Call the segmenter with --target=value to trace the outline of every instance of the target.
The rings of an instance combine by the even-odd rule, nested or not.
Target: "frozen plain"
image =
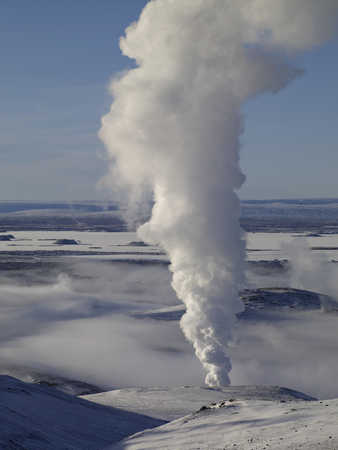
[[[303,406],[284,403],[283,398],[262,399],[257,387],[257,397],[248,399],[244,395],[247,387],[236,393],[236,402],[196,413],[201,406],[231,398],[222,392],[219,399],[202,391],[194,393],[195,402],[191,402],[191,388],[177,396],[177,386],[202,385],[203,376],[189,346],[182,337],[178,322],[183,309],[171,291],[166,257],[158,247],[145,247],[135,243],[140,240],[132,233],[115,233],[66,231],[12,232],[16,240],[0,242],[3,261],[17,261],[11,270],[2,270],[0,295],[2,316],[1,347],[2,372],[30,381],[51,385],[78,394],[106,390],[108,394],[97,394],[106,407],[115,406],[124,411],[132,411],[141,388],[145,395],[143,415],[158,420],[176,419],[167,407],[168,417],[160,419],[153,413],[159,402],[174,405],[181,415],[194,414],[155,431],[127,440],[117,448],[140,448],[205,449],[228,448],[258,449],[265,448],[336,448],[335,419],[336,404],[334,400],[325,403],[311,402]],[[240,320],[234,336],[232,380],[234,385],[284,385],[321,398],[337,398],[336,377],[338,370],[335,358],[337,345],[335,312],[311,307],[300,310],[284,306],[279,309],[263,308],[255,318]],[[301,233],[248,233],[248,260],[247,275],[249,288],[295,287],[334,296],[336,264],[327,262],[338,258],[338,235],[305,236]],[[290,241],[292,249],[297,248],[293,268],[275,263],[290,258]],[[58,245],[53,243],[60,239],[75,239],[79,245]],[[31,443],[26,448],[85,448],[83,443],[76,447],[48,447],[45,442],[45,447],[33,447]],[[102,448],[103,444],[94,440],[88,448]],[[154,386],[170,386],[157,395]],[[35,263],[27,270],[26,262],[32,260],[33,252]],[[300,270],[297,258],[303,261],[306,270]],[[304,239],[313,250],[307,252]],[[234,427],[233,412],[238,424]],[[290,426],[295,428],[294,434],[290,433]]]

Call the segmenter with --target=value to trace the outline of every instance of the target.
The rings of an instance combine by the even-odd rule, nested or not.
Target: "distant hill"
[[[123,218],[123,213],[116,202],[84,201],[60,202],[44,202],[0,201],[0,233],[7,229],[14,230],[84,230],[125,231],[128,227]],[[241,226],[247,231],[307,231],[319,233],[324,232],[338,232],[338,199],[278,199],[276,200],[242,200],[241,205]]]

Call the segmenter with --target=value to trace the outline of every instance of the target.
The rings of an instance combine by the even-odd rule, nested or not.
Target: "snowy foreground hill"
[[[163,424],[165,421],[109,407],[105,407],[71,396],[52,388],[23,382],[8,376],[0,376],[0,450],[71,450],[76,449],[89,450],[100,449],[129,435],[138,431]]]
[[[334,450],[338,448],[338,400],[318,401],[302,393],[284,388],[264,386],[235,386],[219,389],[186,386],[174,388],[145,388],[123,389],[80,397],[69,395],[49,387],[23,382],[8,376],[0,376],[0,449],[53,450],[97,449],[116,450],[122,449],[149,450],[171,449],[176,450],[226,450],[230,449],[253,450],[273,449],[277,450],[316,449]]]
[[[232,386],[221,388],[214,388],[191,386],[182,386],[184,387],[162,388],[144,388],[122,389],[85,396],[82,398],[107,406],[114,406],[130,412],[141,414],[145,414],[152,417],[169,421],[175,420],[190,413],[195,412],[208,405],[226,400],[239,399],[248,401],[255,400],[275,401],[279,402],[294,401],[302,400],[307,401],[315,400],[314,398],[302,393],[292,390],[275,386]]]
[[[218,403],[153,430],[148,430],[137,434],[115,445],[108,447],[109,450],[161,450],[167,449],[188,450],[261,450],[265,449],[286,450],[307,449],[336,450],[338,446],[337,432],[338,428],[338,400],[314,402],[290,402],[251,400],[233,400]]]

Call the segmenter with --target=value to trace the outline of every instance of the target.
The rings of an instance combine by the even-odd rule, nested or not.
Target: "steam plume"
[[[206,371],[206,384],[211,385],[225,385],[229,383],[230,362],[227,351],[235,316],[243,307],[238,297],[238,288],[243,279],[244,239],[239,226],[239,202],[236,192],[245,179],[239,167],[239,140],[243,127],[241,107],[247,100],[263,92],[275,92],[284,87],[300,73],[287,63],[287,52],[305,50],[326,40],[332,35],[337,20],[338,4],[335,0],[153,0],[146,5],[138,21],[130,26],[120,43],[122,53],[136,61],[136,66],[111,83],[114,100],[110,113],[104,117],[100,134],[111,156],[110,179],[128,191],[131,210],[138,206],[147,193],[153,193],[154,204],[151,219],[137,230],[145,241],[160,243],[171,258],[172,284],[178,296],[188,307],[181,324],[185,336],[191,341]]]

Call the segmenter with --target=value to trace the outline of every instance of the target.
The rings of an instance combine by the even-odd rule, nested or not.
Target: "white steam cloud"
[[[154,201],[151,219],[138,229],[139,236],[148,242],[160,243],[170,257],[173,276],[172,286],[188,309],[181,322],[184,334],[191,342],[206,371],[206,384],[211,385],[228,385],[231,366],[227,349],[236,315],[243,307],[238,297],[238,289],[243,279],[244,239],[239,226],[239,202],[236,192],[245,179],[239,167],[240,136],[243,130],[242,105],[252,97],[265,92],[275,92],[284,87],[301,72],[288,65],[286,53],[308,49],[323,42],[331,36],[337,23],[338,1],[331,0],[153,0],[146,5],[138,21],[130,26],[120,44],[123,54],[136,61],[136,67],[113,81],[111,87],[114,100],[111,110],[104,118],[100,135],[112,160],[109,178],[129,193],[130,211],[136,211],[143,199],[152,193]]]
[[[297,238],[283,245],[282,249],[287,256],[290,264],[289,285],[295,288],[311,290],[330,297],[333,301],[338,302],[337,263],[333,263],[324,252],[312,251],[308,241],[304,238]],[[323,306],[330,308],[330,305]]]

